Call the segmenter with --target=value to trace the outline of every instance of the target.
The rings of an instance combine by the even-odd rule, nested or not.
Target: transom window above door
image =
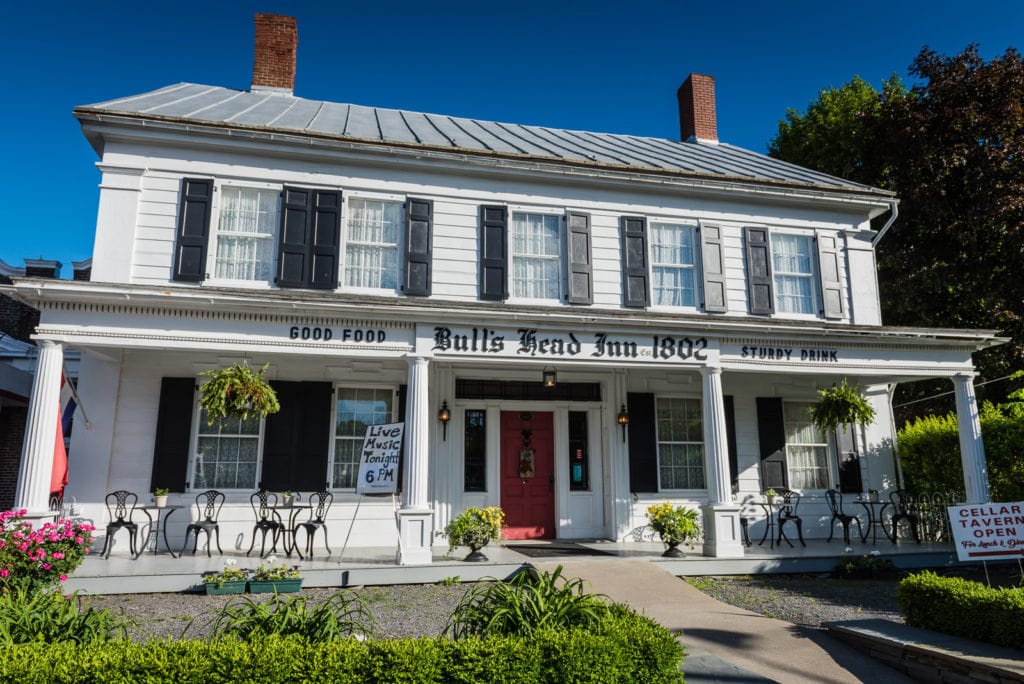
[[[512,212],[511,243],[512,297],[530,299],[560,300],[562,289],[562,257],[561,216],[533,213]]]
[[[402,203],[397,201],[354,198],[348,202],[348,219],[346,223],[344,269],[344,285],[348,287],[397,290],[400,280],[400,251],[399,246],[402,230]]]
[[[694,226],[680,224],[651,222],[650,227],[652,290],[652,304],[656,306],[689,307],[696,307],[696,231]]]
[[[221,185],[219,218],[216,234],[216,245],[214,263],[214,276],[219,279],[257,281],[268,281],[273,277],[275,241],[279,221],[278,212],[280,190],[277,190]]]

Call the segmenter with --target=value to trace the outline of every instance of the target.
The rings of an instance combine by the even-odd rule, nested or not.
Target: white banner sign
[[[404,429],[404,422],[367,426],[360,461],[360,465],[357,477],[356,490],[357,494],[378,494],[395,493],[397,489],[398,469]]]
[[[954,506],[947,508],[959,561],[980,560],[995,560],[1020,558],[1024,557],[1024,502],[994,503]]]

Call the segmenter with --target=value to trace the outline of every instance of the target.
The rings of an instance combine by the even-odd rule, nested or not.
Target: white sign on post
[[[947,508],[959,561],[1015,559],[1024,558],[1024,501],[1011,503],[993,503],[953,506]]]
[[[357,477],[356,490],[357,494],[382,494],[395,493],[397,489],[398,469],[404,429],[404,422],[367,426],[365,437],[360,459],[360,465]]]

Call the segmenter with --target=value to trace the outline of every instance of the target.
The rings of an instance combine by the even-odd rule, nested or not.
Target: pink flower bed
[[[46,589],[64,581],[82,562],[92,543],[94,527],[86,523],[76,523],[71,520],[60,520],[56,523],[46,523],[34,530],[31,522],[24,520],[25,510],[0,512],[0,590],[7,591],[18,586],[28,589]]]

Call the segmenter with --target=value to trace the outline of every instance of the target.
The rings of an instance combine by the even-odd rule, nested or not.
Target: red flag
[[[68,463],[64,440],[66,430],[74,411],[75,403],[72,397],[70,384],[62,371],[61,382],[61,395],[59,400],[56,424],[56,433],[50,490],[50,494],[58,494],[62,492],[68,481]],[[64,419],[67,413],[67,420]]]

